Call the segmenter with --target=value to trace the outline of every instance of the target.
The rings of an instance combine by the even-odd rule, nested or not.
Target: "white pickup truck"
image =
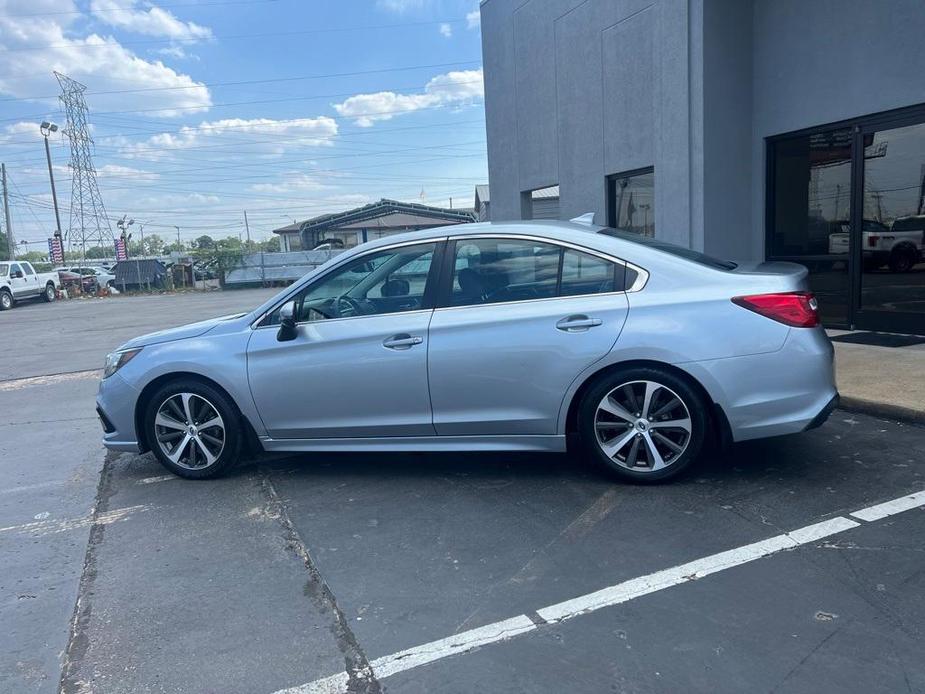
[[[17,301],[29,298],[40,297],[47,303],[55,300],[59,286],[59,278],[57,272],[38,273],[30,263],[25,261],[1,261],[0,266],[0,311],[8,310],[14,306]]]

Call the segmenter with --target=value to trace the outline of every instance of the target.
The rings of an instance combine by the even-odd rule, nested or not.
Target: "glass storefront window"
[[[779,140],[772,145],[771,154],[773,167],[769,255],[773,258],[801,263],[810,270],[810,285],[818,297],[822,319],[829,325],[848,325],[849,289],[848,264],[850,235],[852,130],[845,128]]]
[[[654,169],[650,168],[639,170],[609,177],[608,192],[610,216],[610,226],[649,237],[655,237],[654,176]]]
[[[865,138],[863,186],[865,227],[861,236],[862,270],[860,308],[901,313],[922,313],[922,329],[925,329],[925,123],[875,132]]]

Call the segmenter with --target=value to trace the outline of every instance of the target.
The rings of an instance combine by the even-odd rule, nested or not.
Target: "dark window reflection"
[[[610,226],[650,237],[655,237],[654,198],[654,170],[650,169],[610,177]]]
[[[920,312],[925,329],[925,123],[873,133],[865,140],[864,163],[864,216],[874,221],[869,227],[866,223],[861,236],[862,256],[861,309],[896,312]]]
[[[822,318],[829,325],[843,325],[848,323],[849,280],[847,263],[850,239],[851,130],[846,128],[774,142],[771,152],[774,173],[771,204],[770,257],[803,263],[810,271],[810,283],[819,300]]]

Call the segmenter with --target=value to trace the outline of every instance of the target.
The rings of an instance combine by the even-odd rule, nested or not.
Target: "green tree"
[[[199,236],[195,241],[196,247],[201,250],[203,250],[214,246],[215,242],[211,237],[207,235]]]
[[[0,231],[0,260],[9,260],[8,243],[6,232]]]
[[[266,240],[259,242],[259,250],[266,252],[280,252],[280,237],[274,235],[274,236]]]
[[[156,234],[151,234],[145,237],[144,244],[146,255],[161,255],[164,253],[165,243],[163,238]]]

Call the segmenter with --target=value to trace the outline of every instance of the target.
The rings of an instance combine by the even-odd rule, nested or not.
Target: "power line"
[[[458,24],[468,21],[464,18],[374,25],[360,25],[345,27],[333,27],[293,31],[216,35],[208,37],[217,40],[233,40],[256,39],[336,33],[358,32],[372,30],[395,29],[420,26],[432,26],[446,24]],[[13,52],[46,50],[52,48],[86,49],[119,47],[137,45],[165,45],[202,43],[203,38],[189,37],[190,38],[146,39],[130,41],[117,41],[98,43],[68,43],[44,44],[11,48],[1,48],[0,52]]]
[[[279,3],[281,0],[223,0],[225,1],[211,2],[179,3],[173,4],[158,4],[159,9],[175,9],[187,7],[194,8],[217,6]],[[64,15],[85,14],[85,12],[78,10],[73,10],[69,11],[59,11],[5,15],[10,18],[21,18]],[[138,9],[137,5],[128,5],[109,8],[101,8],[93,10],[92,14],[99,14],[105,12],[114,12]]]

